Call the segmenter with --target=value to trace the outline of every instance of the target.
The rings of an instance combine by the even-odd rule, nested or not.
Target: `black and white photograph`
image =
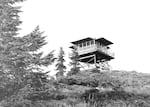
[[[150,0],[0,0],[0,107],[150,107],[150,26]]]

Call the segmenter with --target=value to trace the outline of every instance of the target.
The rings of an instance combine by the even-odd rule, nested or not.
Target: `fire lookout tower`
[[[70,42],[74,45],[69,48],[75,49],[77,50],[79,57],[79,61],[85,63],[91,64],[95,64],[96,66],[97,67],[98,67],[97,65],[102,64],[100,63],[105,63],[111,60],[112,59],[114,59],[114,55],[115,54],[111,53],[109,45],[113,44],[112,42],[104,38],[99,38],[97,39],[88,37],[86,38],[72,42]]]

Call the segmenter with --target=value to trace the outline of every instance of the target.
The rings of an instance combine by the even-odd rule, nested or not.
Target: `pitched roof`
[[[82,42],[87,41],[93,40],[93,38],[88,37],[86,38],[75,41],[71,42],[73,44],[77,44]]]
[[[105,45],[107,45],[114,44],[112,42],[102,37],[103,38],[99,38],[95,40]]]
[[[114,44],[112,42],[102,37],[97,39],[91,38],[92,37],[89,37],[75,41],[71,42],[71,43],[76,45],[77,44],[81,43],[82,42],[93,40],[97,40],[95,41],[99,42],[103,44],[106,45]]]

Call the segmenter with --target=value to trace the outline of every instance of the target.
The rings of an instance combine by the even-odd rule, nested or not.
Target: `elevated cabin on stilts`
[[[112,59],[114,59],[114,54],[110,52],[110,48],[109,45],[113,44],[112,42],[104,38],[99,38],[97,39],[88,37],[86,38],[72,42],[70,42],[74,45],[69,48],[75,49],[75,47],[77,51],[79,56],[79,61],[85,63],[91,64],[95,64],[97,66],[95,67],[100,67],[101,63],[104,63],[110,61]]]

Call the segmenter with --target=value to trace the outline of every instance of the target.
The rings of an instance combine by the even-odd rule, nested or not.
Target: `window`
[[[82,43],[81,44],[80,42],[79,47],[82,48]]]
[[[84,42],[83,45],[84,48],[86,46],[86,42]]]
[[[88,47],[90,45],[90,41],[88,41],[87,44]]]
[[[91,45],[95,44],[94,43],[93,39],[91,42]]]

